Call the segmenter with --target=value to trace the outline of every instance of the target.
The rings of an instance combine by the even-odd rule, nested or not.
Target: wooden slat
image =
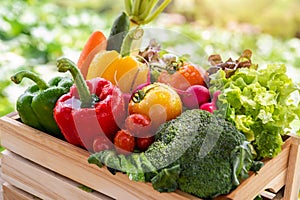
[[[267,199],[265,198],[270,199],[272,199],[277,195],[268,191],[264,191],[260,194],[263,198]]]
[[[185,200],[190,199],[191,195],[180,193],[160,193],[152,188],[151,184],[139,182],[130,181],[126,175],[119,173],[116,175],[112,175],[104,168],[99,169],[97,166],[88,164],[87,159],[90,154],[86,151],[68,143],[25,125],[15,120],[8,117],[2,117],[0,120],[0,129],[2,146],[15,153],[23,157],[39,164],[44,167],[67,177],[77,182],[87,186],[108,196],[117,199],[128,199],[132,200],[137,199],[156,199],[167,200],[171,199],[180,200]],[[200,199],[194,197],[192,199]]]
[[[286,183],[284,194],[284,200],[298,199],[299,190],[300,186],[300,180],[299,182],[300,174],[300,156],[299,139],[295,138],[293,138],[290,150],[288,166],[287,170]]]
[[[284,184],[285,186],[285,181],[283,180],[286,180],[287,170],[288,169],[285,169],[279,173],[276,177],[265,186],[265,188],[269,190],[274,193],[277,193],[283,186]]]
[[[13,186],[7,183],[3,183],[2,185],[3,193],[3,200],[38,200],[38,198],[28,193]]]
[[[83,199],[88,200],[110,200],[112,199],[97,192],[89,193],[79,188],[79,184],[56,173],[46,169],[36,164],[13,153],[7,150],[3,152],[2,163],[2,178],[13,185],[38,197],[45,200],[62,199],[66,199],[79,200]]]

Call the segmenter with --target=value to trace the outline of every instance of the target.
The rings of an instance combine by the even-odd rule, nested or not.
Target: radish
[[[212,102],[208,102],[203,104],[200,106],[201,111],[202,110],[205,110],[211,113],[213,113],[214,110],[216,110],[215,104]]]
[[[216,103],[218,99],[218,96],[222,93],[220,92],[222,91],[218,90],[214,92],[212,101],[216,106]]]
[[[200,85],[193,85],[189,87],[188,88],[186,91],[178,91],[177,89],[178,94],[182,97],[181,98],[183,105],[189,109],[199,108],[202,104],[209,102],[210,98],[210,94],[208,89],[204,86]]]
[[[218,110],[217,109],[216,103],[219,95],[220,95],[221,91],[217,90],[219,91],[214,92],[212,101],[210,102],[205,103],[200,106],[200,109],[205,110],[209,112],[213,113],[214,110]]]

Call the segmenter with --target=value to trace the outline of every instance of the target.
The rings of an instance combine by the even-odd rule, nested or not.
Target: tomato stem
[[[148,93],[153,89],[159,86],[154,86],[148,89],[144,92],[143,90],[139,90],[134,93],[132,97],[133,98],[131,98],[134,103],[139,103],[146,97],[147,93]]]

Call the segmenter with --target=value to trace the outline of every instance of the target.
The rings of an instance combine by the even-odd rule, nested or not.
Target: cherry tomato
[[[116,151],[121,154],[127,155],[133,152],[133,151],[135,147],[135,140],[134,136],[128,131],[123,129],[118,131],[114,139],[114,143]]]
[[[125,129],[129,131],[131,133],[136,137],[140,137],[150,135],[152,134],[151,129],[151,122],[149,117],[143,114],[139,114],[135,113],[128,116],[125,121]]]
[[[157,81],[163,83],[167,84],[173,87],[174,88],[181,90],[186,90],[189,86],[194,85],[201,85],[206,86],[204,79],[204,77],[200,71],[199,69],[198,69],[194,66],[190,64],[186,63],[181,67],[174,73],[170,73],[166,71],[161,72],[159,76]]]
[[[93,151],[95,152],[99,152],[105,150],[111,149],[113,148],[113,144],[104,134],[103,136],[99,136],[94,139],[93,144]]]
[[[150,118],[152,123],[152,127],[155,129],[161,124],[167,121],[175,118],[181,114],[182,110],[182,103],[180,97],[174,89],[169,86],[165,84],[159,83],[154,83],[144,87],[136,92],[131,99],[128,106],[129,114],[134,114],[136,113],[145,115]]]
[[[141,138],[137,138],[137,148],[142,151],[143,151],[147,150],[150,145],[154,142],[154,136],[149,136],[151,137]]]

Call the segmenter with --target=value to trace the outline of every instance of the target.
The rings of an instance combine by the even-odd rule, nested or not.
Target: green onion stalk
[[[134,51],[140,44],[141,39],[143,36],[143,30],[141,26],[149,23],[155,19],[168,5],[171,1],[172,0],[165,0],[160,3],[159,4],[159,0],[124,0],[125,8],[125,12],[127,15],[130,21],[129,30],[125,37],[124,37],[120,52],[122,56],[126,56],[130,54],[130,52]]]

